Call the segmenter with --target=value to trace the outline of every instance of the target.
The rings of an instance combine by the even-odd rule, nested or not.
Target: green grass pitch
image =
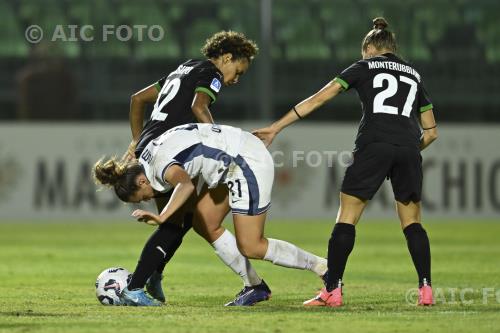
[[[356,244],[346,270],[344,293],[345,306],[339,309],[303,309],[301,302],[313,296],[321,284],[319,279],[309,272],[281,268],[266,262],[253,261],[257,270],[274,291],[270,301],[246,308],[228,308],[222,307],[242,287],[239,278],[220,262],[209,245],[193,232],[189,233],[179,251],[167,268],[164,283],[169,305],[159,308],[107,307],[97,303],[94,291],[95,278],[100,271],[111,266],[121,266],[133,270],[143,245],[153,228],[125,220],[117,223],[84,223],[50,224],[38,222],[0,224],[0,332],[300,332],[500,332],[500,223],[472,221],[429,221],[426,225],[431,241],[433,261],[433,279],[437,305],[429,308],[416,307],[406,301],[406,293],[416,286],[416,276],[398,222],[364,221],[358,226]],[[266,236],[288,240],[319,255],[324,255],[332,224],[326,221],[268,221]],[[460,292],[465,295],[461,301]]]

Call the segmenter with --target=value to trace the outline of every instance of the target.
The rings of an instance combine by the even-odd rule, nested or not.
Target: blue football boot
[[[163,291],[161,282],[163,278],[162,274],[156,271],[155,271],[146,282],[146,289],[149,295],[150,295],[155,299],[163,303],[165,303],[166,299]]]
[[[161,306],[162,303],[148,296],[142,289],[130,290],[126,286],[122,291],[120,295],[120,300],[124,305],[135,306]]]
[[[235,299],[228,303],[224,306],[251,306],[259,302],[271,299],[271,291],[267,284],[262,280],[261,284],[254,286],[246,286],[237,294]]]

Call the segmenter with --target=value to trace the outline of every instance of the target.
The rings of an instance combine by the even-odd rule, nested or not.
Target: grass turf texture
[[[306,309],[301,306],[302,301],[313,296],[321,283],[312,273],[278,267],[266,262],[253,261],[257,270],[273,290],[273,300],[245,308],[228,308],[222,307],[241,287],[240,279],[218,260],[210,246],[193,232],[189,233],[179,251],[167,268],[164,283],[169,305],[159,308],[142,308],[103,306],[96,301],[93,284],[98,273],[111,266],[121,266],[133,270],[143,244],[153,229],[144,225],[124,221],[120,223],[16,224],[0,224],[0,332],[247,332],[400,332],[422,331],[445,332],[500,332],[500,301],[489,291],[484,305],[482,288],[493,288],[500,299],[500,241],[500,224],[474,221],[427,223],[426,227],[431,238],[434,288],[442,288],[435,307],[428,308],[416,307],[405,300],[406,291],[416,286],[416,275],[398,224],[365,221],[357,229],[357,241],[345,274],[345,306],[339,309]],[[269,221],[267,227],[267,236],[287,240],[320,255],[325,255],[331,227],[331,222],[301,222]],[[467,304],[460,302],[460,291],[472,287],[466,294]],[[458,288],[453,302],[453,292],[448,288]]]

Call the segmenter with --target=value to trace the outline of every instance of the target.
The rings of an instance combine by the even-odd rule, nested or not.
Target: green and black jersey
[[[357,148],[372,142],[383,142],[398,145],[420,147],[422,132],[419,120],[420,114],[433,108],[432,104],[424,87],[421,76],[412,66],[393,54],[387,53],[380,56],[358,61],[346,69],[334,79],[346,90],[352,88],[356,89],[361,102],[363,115],[359,127],[356,143]]]
[[[179,125],[196,122],[191,107],[196,92],[203,92],[210,96],[212,103],[216,100],[223,83],[223,75],[210,60],[188,60],[182,64],[174,71],[167,76],[159,80],[156,84],[159,94],[149,121],[146,123],[142,132],[135,153],[138,157],[146,145],[152,140],[156,138],[168,130]]]

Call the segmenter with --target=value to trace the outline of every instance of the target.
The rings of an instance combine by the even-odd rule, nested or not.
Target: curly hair
[[[145,171],[143,168],[138,162],[130,162],[120,161],[115,158],[111,158],[106,161],[103,158],[96,162],[93,168],[93,175],[96,183],[114,188],[115,192],[119,199],[127,203],[129,199],[140,187],[136,184],[136,177]]]
[[[232,54],[233,60],[236,60],[246,58],[249,62],[255,57],[258,52],[257,44],[252,40],[248,39],[243,33],[232,31],[221,31],[214,34],[214,35],[207,39],[205,44],[200,51],[208,58],[216,58],[224,54],[228,53]]]
[[[381,17],[376,17],[378,18],[373,19],[373,30],[369,31],[363,40],[362,45],[362,49],[365,50],[370,44],[374,46],[377,50],[387,49],[396,52],[397,46],[395,35],[392,31],[387,30],[388,24],[385,18]]]

